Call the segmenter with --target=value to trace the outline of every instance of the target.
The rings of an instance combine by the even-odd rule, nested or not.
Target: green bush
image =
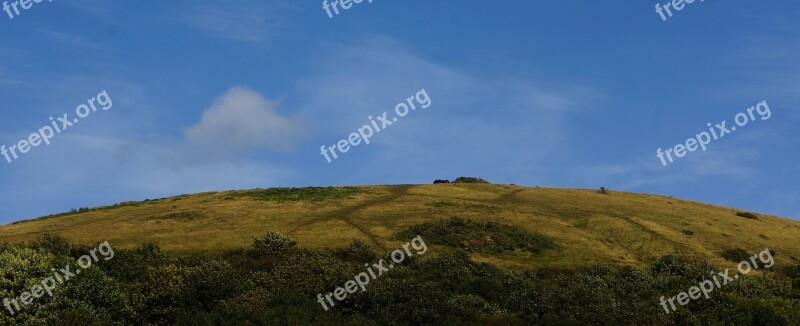
[[[261,237],[254,239],[253,247],[266,256],[272,256],[290,249],[296,245],[297,241],[289,236],[279,233],[270,231]]]
[[[740,217],[743,217],[749,219],[758,219],[758,216],[752,213],[748,212],[737,212],[736,215]]]
[[[167,257],[160,249],[157,244],[151,243],[146,243],[137,248],[131,250],[127,249],[115,249],[114,259],[106,263],[98,265],[107,275],[124,282],[133,282],[139,280],[145,273],[148,267],[153,267],[167,262]]]
[[[456,178],[453,182],[454,183],[481,183],[488,184],[489,182],[483,179],[474,177],[462,177],[464,176]]]
[[[51,296],[39,298],[16,315],[0,312],[0,325],[417,325],[771,325],[796,325],[800,317],[800,266],[774,268],[760,276],[743,276],[712,293],[710,299],[695,300],[667,315],[658,303],[661,296],[672,297],[719,271],[717,267],[705,262],[672,255],[659,258],[648,270],[635,267],[615,268],[599,265],[576,269],[548,268],[514,271],[472,260],[469,253],[458,249],[427,253],[425,259],[412,259],[371,280],[364,293],[359,289],[326,311],[317,302],[317,293],[327,294],[366,270],[361,261],[373,262],[378,259],[365,242],[355,241],[346,248],[335,251],[301,249],[280,251],[281,255],[266,257],[256,249],[227,252],[222,260],[199,254],[171,258],[152,244],[132,249],[118,249],[113,260],[101,262],[58,287]],[[73,254],[81,252],[83,246],[69,245],[55,237],[29,245],[0,245],[0,298],[14,298],[52,274],[51,268],[76,263]],[[528,238],[500,224],[456,219],[422,227],[430,236],[425,242],[460,243],[457,236],[490,234],[512,248],[519,248]]]
[[[55,255],[70,255],[70,251],[72,247],[68,239],[60,235],[54,234],[45,234],[39,237],[38,241],[33,244],[32,247],[38,248],[49,252]]]
[[[378,260],[378,254],[374,252],[371,246],[365,242],[357,239],[352,241],[347,247],[339,251],[340,256],[343,260],[359,263],[371,263]]]
[[[722,252],[721,257],[729,261],[737,263],[748,260],[751,255],[745,250],[740,248],[733,249],[728,249]]]
[[[97,324],[108,325],[130,325],[138,322],[138,314],[131,305],[128,295],[119,281],[108,276],[95,265],[90,268],[83,270],[73,278],[58,287],[52,298],[43,298],[47,303],[37,311],[38,315],[44,313],[49,316],[47,324],[77,325],[75,323],[92,321]]]

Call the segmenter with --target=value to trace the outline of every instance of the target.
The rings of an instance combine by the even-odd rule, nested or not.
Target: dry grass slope
[[[603,194],[590,190],[521,187],[509,185],[474,184],[439,184],[435,185],[403,185],[336,188],[332,196],[325,195],[325,191],[309,191],[309,197],[274,197],[272,190],[213,192],[98,208],[76,213],[0,226],[0,242],[30,241],[45,233],[58,233],[78,243],[110,241],[116,247],[128,247],[147,242],[157,242],[163,249],[178,253],[198,251],[216,253],[227,249],[250,246],[254,237],[271,230],[288,234],[299,240],[299,246],[322,248],[345,247],[352,239],[362,239],[377,248],[393,248],[401,244],[394,235],[413,225],[456,216],[477,221],[495,221],[516,226],[548,236],[558,244],[558,249],[539,254],[520,251],[498,255],[475,255],[475,259],[511,268],[546,266],[567,268],[595,263],[644,265],[665,254],[676,253],[709,260],[721,266],[731,265],[719,256],[726,249],[741,248],[753,253],[768,248],[776,250],[778,264],[789,264],[800,258],[800,222],[759,214],[757,220],[737,216],[737,210],[660,196],[615,192]]]

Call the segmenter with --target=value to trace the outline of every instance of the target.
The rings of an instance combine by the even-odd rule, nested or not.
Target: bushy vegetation
[[[750,256],[751,256],[749,252],[743,249],[739,248],[732,249],[728,249],[722,252],[721,257],[729,261],[733,262],[738,263],[742,261],[747,261]]]
[[[464,176],[456,178],[453,182],[454,183],[484,183],[488,184],[489,182],[483,179],[474,177],[462,177]],[[447,179],[437,179],[432,183],[434,184],[451,183],[451,181]]]
[[[518,249],[540,254],[543,250],[556,248],[556,244],[549,238],[543,235],[526,231],[520,228],[491,221],[483,222],[476,222],[466,219],[454,217],[453,218],[416,225],[399,234],[399,238],[409,238],[420,234],[429,243],[459,248],[471,252],[485,252],[498,253],[507,250],[512,251]]]
[[[303,188],[274,188],[250,190],[238,192],[234,195],[241,197],[248,197],[260,200],[275,201],[318,201],[340,199],[348,198],[364,191],[355,187],[305,187]]]
[[[740,248],[735,248],[733,249],[727,249],[721,253],[721,257],[731,262],[737,263],[751,259],[752,254],[745,250]],[[772,257],[776,257],[777,253],[771,249],[767,249]]]
[[[350,261],[358,263],[370,263],[375,261],[379,259],[378,255],[375,252],[370,245],[365,242],[361,240],[354,240],[345,248],[338,251],[339,257],[346,261]]]
[[[315,301],[317,293],[326,294],[364,270],[363,260],[378,258],[365,243],[356,241],[343,251],[292,249],[269,260],[257,249],[240,249],[218,258],[196,255],[171,258],[151,244],[128,250],[117,249],[113,260],[100,263],[57,288],[53,297],[44,296],[18,314],[0,313],[0,325],[412,325],[698,325],[702,324],[739,325],[796,325],[800,317],[800,266],[770,271],[764,276],[747,276],[712,293],[711,299],[698,299],[668,315],[658,303],[658,298],[683,292],[718,269],[713,265],[672,256],[663,257],[647,269],[628,267],[613,269],[602,266],[591,266],[575,270],[547,269],[508,271],[490,264],[474,262],[464,250],[448,251],[423,260],[411,259],[368,284],[366,292],[356,292],[326,311]],[[50,268],[64,266],[92,247],[67,245],[63,238],[50,236],[32,244],[0,246],[0,297],[15,298],[31,284],[51,274]]]
[[[456,178],[453,182],[454,183],[481,183],[488,184],[489,182],[483,179],[474,177],[462,177],[464,176]]]
[[[737,212],[736,215],[740,217],[743,217],[749,219],[758,219],[758,216],[752,213],[748,212]]]
[[[270,256],[278,254],[294,247],[298,243],[295,239],[277,232],[268,232],[261,237],[254,239],[253,247],[265,256]]]

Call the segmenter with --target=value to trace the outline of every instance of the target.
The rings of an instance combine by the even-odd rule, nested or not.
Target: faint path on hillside
[[[637,228],[641,231],[652,236],[652,237],[671,244],[676,247],[680,247],[683,245],[679,243],[666,237],[651,229],[645,225],[632,219],[633,218],[622,216],[617,217],[625,221],[633,226]]]
[[[522,189],[517,189],[508,193],[502,195],[494,201],[500,203],[504,202],[509,203],[513,203],[517,200],[516,195],[525,190],[527,190],[524,188],[520,188]]]
[[[691,248],[685,244],[681,243],[655,231],[644,224],[637,221],[632,218],[624,216],[616,216],[644,234],[648,235],[657,241],[662,241],[672,246],[676,251],[701,252],[705,250],[705,248]],[[527,190],[526,188],[522,188],[511,191],[500,196],[496,199],[491,201],[493,203],[498,203],[513,204],[518,202],[520,200],[516,196],[521,192]],[[638,259],[642,261],[648,257],[639,257],[635,252],[634,254]]]
[[[715,255],[707,250],[709,249],[691,242],[687,244],[674,240],[652,229],[646,225],[630,217],[617,215],[609,217],[617,218],[625,222],[646,235],[649,235],[652,239],[652,241],[660,241],[666,243],[674,250],[679,253],[683,252],[694,253],[692,252],[701,253],[711,256]],[[653,258],[646,252],[641,252],[640,250],[629,248],[626,246],[619,247],[635,257],[639,262],[645,262]],[[644,239],[640,239],[643,241],[648,241]]]
[[[341,221],[349,225],[358,230],[370,239],[370,241],[383,250],[387,250],[382,243],[378,241],[377,236],[373,234],[366,228],[355,223],[352,219],[352,215],[361,210],[386,202],[394,200],[406,195],[416,185],[398,185],[388,187],[389,194],[384,196],[368,200],[356,205],[342,208],[336,211],[324,214],[317,218],[301,223],[288,233],[291,234],[302,228],[313,224],[335,220]]]

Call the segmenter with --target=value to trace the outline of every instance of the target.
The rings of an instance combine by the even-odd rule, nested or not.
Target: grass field
[[[361,239],[380,249],[394,248],[402,243],[395,235],[411,226],[452,217],[509,224],[550,237],[559,247],[537,255],[520,250],[499,254],[473,254],[473,258],[509,268],[523,268],[544,266],[568,268],[596,263],[643,266],[666,254],[679,253],[694,258],[706,259],[721,266],[731,265],[720,256],[725,249],[740,248],[753,253],[769,248],[775,251],[777,264],[796,263],[800,256],[800,222],[757,213],[757,220],[737,216],[739,210],[660,196],[617,192],[602,194],[595,190],[532,188],[509,185],[474,184],[439,184],[285,189],[265,189],[203,193],[142,202],[130,202],[0,226],[0,242],[14,243],[33,240],[45,233],[58,233],[79,244],[108,241],[116,247],[130,247],[147,242],[158,243],[164,250],[180,254],[199,251],[214,254],[229,249],[250,246],[254,237],[271,230],[287,234],[297,239],[300,247],[321,248],[341,248],[355,239]]]

